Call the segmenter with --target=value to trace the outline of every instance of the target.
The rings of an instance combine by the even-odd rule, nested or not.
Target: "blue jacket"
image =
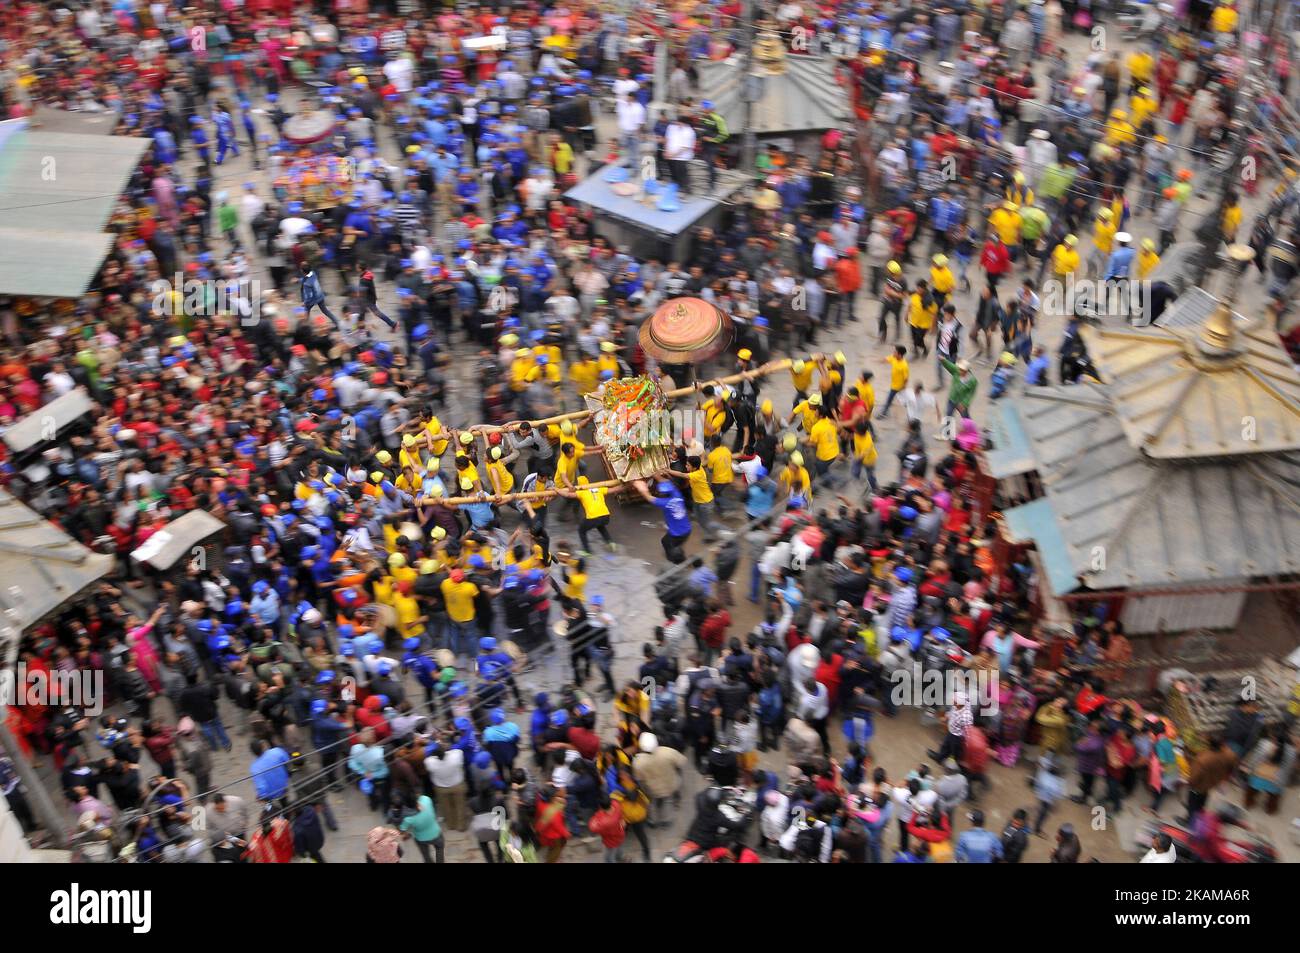
[[[250,771],[252,775],[256,793],[259,800],[268,801],[286,797],[289,783],[288,756],[284,750],[278,747],[271,747],[252,762]]]
[[[325,297],[319,280],[314,271],[303,274],[301,281],[301,299],[305,307],[325,301]]]
[[[956,860],[960,863],[992,863],[1002,858],[1003,852],[1000,838],[992,832],[983,828],[973,828],[962,833],[958,838],[955,851]]]

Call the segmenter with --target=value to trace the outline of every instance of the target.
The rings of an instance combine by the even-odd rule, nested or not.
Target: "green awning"
[[[1060,596],[1078,589],[1079,585],[1067,546],[1058,524],[1050,502],[1046,497],[1003,511],[1007,536],[1014,541],[1034,543],[1048,578],[1050,589],[1054,595]]]
[[[81,296],[87,289],[111,245],[113,236],[104,230],[117,201],[150,141],[142,138],[52,132],[30,127],[25,119],[0,123],[0,294],[63,297]]]

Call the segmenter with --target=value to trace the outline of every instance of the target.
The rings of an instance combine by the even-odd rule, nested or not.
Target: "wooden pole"
[[[438,504],[451,505],[464,505],[484,502],[498,504],[524,500],[547,499],[562,495],[558,490],[548,490],[501,494],[489,494],[483,497],[473,496],[451,497],[421,497],[416,499],[416,505]],[[605,480],[587,484],[583,489],[596,487],[615,488],[624,486],[626,481],[616,480]],[[627,481],[633,483],[638,481]]]
[[[698,383],[700,388],[711,385],[728,385],[786,370],[792,365],[793,359],[786,358],[767,363],[751,370]],[[584,420],[592,416],[592,411],[583,410],[557,415],[540,420],[529,421],[534,428],[558,424],[567,420],[573,422]],[[510,425],[474,425],[462,429],[474,432],[487,433],[503,431],[513,428],[519,422],[514,422]],[[665,392],[665,397],[671,399],[687,396],[696,392],[696,385],[692,385]],[[820,353],[809,356],[806,360],[814,362],[828,357]]]

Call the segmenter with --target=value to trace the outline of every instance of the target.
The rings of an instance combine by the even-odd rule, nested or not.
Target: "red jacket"
[[[985,243],[981,256],[981,264],[990,275],[1000,275],[1010,270],[1010,256],[1005,245],[992,239]]]
[[[539,844],[545,848],[568,841],[570,835],[564,819],[564,801],[558,797],[548,803],[539,796],[536,802],[536,819],[534,826]]]
[[[593,834],[600,836],[604,847],[611,848],[620,846],[626,838],[626,823],[623,818],[621,806],[617,803],[612,803],[608,810],[598,810],[593,814],[589,823],[589,828]]]

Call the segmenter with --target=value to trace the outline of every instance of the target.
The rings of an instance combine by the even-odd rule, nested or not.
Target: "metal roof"
[[[784,73],[760,75],[761,96],[753,107],[753,131],[760,136],[803,131],[819,131],[837,127],[850,118],[848,100],[835,78],[835,60],[830,56],[788,55],[783,60]],[[734,136],[744,132],[744,104],[741,97],[743,69],[730,61],[705,61],[698,64],[700,100],[711,100],[728,125],[729,132]]]
[[[1130,443],[1150,458],[1185,459],[1260,454],[1300,450],[1300,378],[1275,332],[1257,322],[1246,322],[1239,314],[1225,313],[1221,328],[1210,327],[1220,303],[1198,288],[1179,297],[1160,326],[1143,328],[1084,328],[1081,332]],[[1215,335],[1226,330],[1227,338]]]
[[[1092,589],[1151,586],[1300,573],[1300,453],[1243,456],[1174,463],[1148,457],[1132,445],[1121,422],[1109,406],[1107,385],[1092,384],[1031,389],[1007,406],[1018,418],[1036,458],[1038,473],[1055,520],[1048,524],[1038,511],[1013,516],[1016,531],[1033,539],[1049,568],[1049,583],[1058,596],[1082,585]],[[1063,558],[1072,569],[1073,584],[1067,586],[1065,574],[1050,567]]]
[[[11,653],[17,640],[14,635],[36,623],[109,572],[115,563],[113,556],[95,552],[76,542],[57,527],[4,491],[0,491],[0,650],[0,665],[12,664]]]
[[[94,409],[94,405],[84,387],[77,387],[18,420],[3,433],[3,440],[14,452],[21,453],[41,443],[54,439],[62,429]]]
[[[160,571],[168,570],[183,557],[192,555],[202,541],[223,530],[226,523],[203,510],[190,510],[155,532],[138,548],[131,553],[132,558],[147,563]]]
[[[0,123],[0,254],[0,293],[71,298],[85,293],[113,239],[104,229],[119,197],[149,143],[147,139],[54,132],[29,128],[25,119]]]

